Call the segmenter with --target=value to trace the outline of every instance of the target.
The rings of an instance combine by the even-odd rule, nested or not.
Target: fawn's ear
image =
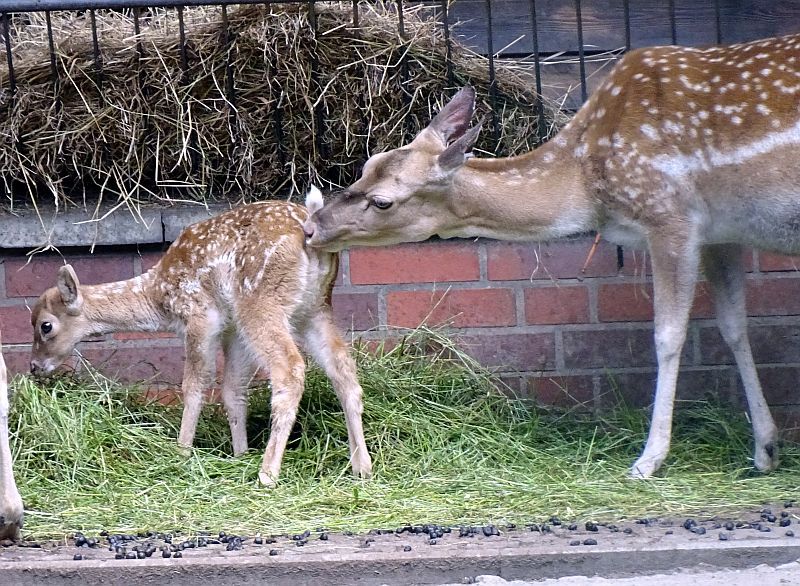
[[[83,299],[79,289],[80,285],[79,280],[72,266],[68,264],[61,267],[58,272],[57,287],[63,302],[69,315],[79,315],[82,309]]]
[[[425,130],[434,131],[445,147],[453,141],[462,137],[469,127],[475,108],[475,90],[469,86],[465,86],[447,103],[433,119]]]
[[[316,186],[312,184],[309,189],[305,197],[305,206],[307,209],[310,216],[323,207],[324,203],[322,194]]]

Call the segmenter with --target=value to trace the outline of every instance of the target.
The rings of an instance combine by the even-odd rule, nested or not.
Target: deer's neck
[[[561,237],[594,229],[597,221],[595,205],[586,188],[579,157],[581,151],[563,137],[545,144],[533,151],[517,157],[490,159],[471,158],[455,176],[451,201],[455,212],[460,221],[453,232],[442,236],[481,236],[506,240],[542,240]]]
[[[152,290],[152,276],[148,273],[132,279],[98,285],[88,285],[80,286],[84,301],[84,314],[91,330],[90,334],[103,334],[124,331],[156,331],[165,329],[167,325],[163,315],[157,308],[153,301]]]

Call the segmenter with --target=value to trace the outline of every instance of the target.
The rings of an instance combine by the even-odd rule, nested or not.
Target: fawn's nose
[[[303,227],[304,233],[307,239],[312,238],[316,230],[316,226],[314,222],[309,219],[304,223]]]

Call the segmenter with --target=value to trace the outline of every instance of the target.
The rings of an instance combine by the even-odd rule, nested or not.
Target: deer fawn
[[[304,386],[305,365],[298,344],[319,363],[331,380],[345,413],[353,473],[367,478],[371,473],[371,464],[362,429],[362,390],[357,380],[356,366],[333,322],[330,297],[338,265],[338,255],[305,248],[302,224],[309,214],[303,207],[285,202],[271,201],[246,205],[188,227],[169,248],[159,263],[144,275],[125,281],[83,287],[69,264],[60,268],[56,286],[43,293],[33,308],[31,320],[34,330],[31,370],[34,374],[52,372],[71,354],[77,342],[88,335],[124,331],[173,331],[184,336],[186,355],[182,389],[184,405],[178,445],[191,448],[206,389],[215,377],[217,348],[221,345],[224,357],[222,397],[231,431],[234,455],[247,451],[246,420],[246,386],[258,366],[267,369],[271,382],[271,432],[258,479],[267,486],[277,481],[287,440],[295,419]],[[313,187],[305,201],[310,211],[322,206],[322,195]]]
[[[6,365],[0,353],[0,539],[16,539],[23,524],[23,504],[15,482],[12,467],[12,456],[9,441],[9,402]]]
[[[622,58],[604,82],[559,134],[536,150],[514,158],[472,159],[470,152],[481,126],[469,127],[474,108],[474,90],[464,87],[407,146],[371,156],[358,180],[306,221],[305,230],[310,246],[332,252],[349,246],[380,245],[423,240],[429,237],[484,237],[520,241],[548,239],[595,230],[614,243],[650,249],[654,286],[655,336],[658,372],[651,426],[645,449],[630,471],[634,477],[649,477],[660,467],[668,453],[677,375],[700,263],[714,292],[719,329],[734,355],[746,392],[755,439],[754,464],[761,471],[771,470],[778,464],[777,431],[760,386],[746,331],[745,282],[742,258],[744,246],[786,253],[800,253],[800,35],[741,44],[703,48],[657,47],[631,51]]]

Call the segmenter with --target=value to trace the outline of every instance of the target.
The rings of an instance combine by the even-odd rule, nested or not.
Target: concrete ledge
[[[172,242],[186,226],[217,214],[231,207],[223,204],[216,204],[209,207],[188,205],[170,208],[144,208],[135,212],[123,207],[116,210],[106,207],[96,213],[92,210],[73,210],[55,213],[52,209],[42,210],[41,215],[32,209],[21,210],[14,214],[6,213],[0,215],[0,248],[36,248],[51,244],[58,247],[108,246],[142,244],[159,244]]]
[[[73,584],[79,582],[86,585],[117,583],[193,586],[199,583],[225,583],[243,585],[295,586],[299,584],[353,584],[362,586],[461,583],[466,578],[481,575],[494,575],[509,580],[529,580],[579,575],[610,577],[639,576],[668,573],[691,568],[744,569],[763,564],[776,566],[800,559],[800,542],[786,538],[759,539],[755,538],[728,542],[704,541],[624,547],[591,548],[493,545],[487,543],[476,549],[462,549],[446,546],[415,549],[413,553],[378,551],[308,553],[290,550],[277,557],[268,556],[266,548],[250,554],[226,556],[224,552],[210,550],[201,557],[177,559],[107,560],[97,559],[77,562],[70,560],[0,562],[0,573],[5,583],[21,586]]]

